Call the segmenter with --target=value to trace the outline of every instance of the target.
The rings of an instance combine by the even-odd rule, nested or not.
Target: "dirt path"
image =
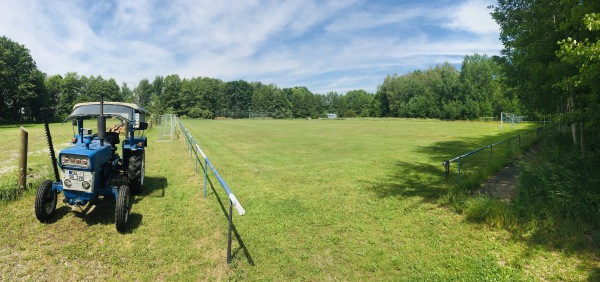
[[[520,160],[526,160],[540,151],[540,143],[534,145],[522,154],[518,155],[515,159],[504,165],[504,167],[498,171],[495,175],[482,184],[480,188],[474,194],[487,195],[492,198],[506,201],[510,201],[514,200],[517,194],[516,187],[518,180],[518,176],[520,172],[519,163]]]
[[[512,201],[516,195],[516,191],[517,177],[519,173],[519,169],[517,164],[514,160],[508,163],[491,178],[482,184],[481,188],[477,190],[476,194],[487,195],[491,197],[491,198],[509,201]]]

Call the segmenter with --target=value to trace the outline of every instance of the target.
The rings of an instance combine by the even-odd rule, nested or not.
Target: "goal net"
[[[158,119],[158,141],[171,141],[174,139],[176,132],[175,133],[176,127],[176,115],[174,114],[169,114],[167,115],[161,115]]]
[[[511,113],[501,112],[500,123],[500,129],[502,132],[504,126],[508,125],[509,126],[513,129],[515,128],[515,124],[526,120],[526,117],[522,115]]]

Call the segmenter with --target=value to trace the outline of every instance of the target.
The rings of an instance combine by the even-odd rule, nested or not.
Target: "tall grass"
[[[18,189],[17,188],[18,184],[17,183],[17,173],[13,171],[9,172],[5,172],[3,176],[0,179],[0,201],[7,201],[12,200],[16,198]]]
[[[508,229],[538,241],[563,248],[585,249],[600,255],[600,175],[600,155],[591,151],[585,158],[581,158],[581,152],[574,146],[569,136],[564,136],[551,129],[538,148],[527,154],[517,162],[520,169],[517,187],[517,197],[512,203],[486,198],[470,198],[463,202],[466,219]]]
[[[576,227],[580,230],[600,229],[600,155],[596,151],[583,158],[568,136],[561,135],[556,132],[544,145],[539,153],[532,155],[522,165],[522,172],[519,180],[519,194],[516,204],[520,214],[525,220],[542,222],[547,226],[557,229],[567,224]]]
[[[491,177],[507,164],[516,160],[534,144],[543,139],[543,128],[538,128],[538,130],[528,131],[523,130],[511,131],[508,136],[509,138],[502,140],[484,139],[491,143],[483,145],[481,148],[488,147],[487,148],[460,159],[460,175],[458,173],[459,161],[455,161],[451,163],[449,173],[446,182],[450,187],[448,193],[445,197],[448,204],[461,213],[465,208],[469,208],[472,213],[476,210],[486,213],[490,210],[482,211],[478,209],[472,209],[474,202],[472,196],[476,190],[480,189],[482,183]],[[475,218],[480,218],[484,216],[481,214],[472,216]],[[475,202],[480,202],[485,201],[485,198],[480,198]],[[466,149],[461,154],[467,153]],[[460,184],[457,182],[460,176]]]

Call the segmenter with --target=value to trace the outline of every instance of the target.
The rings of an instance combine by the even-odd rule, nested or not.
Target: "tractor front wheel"
[[[36,196],[35,205],[35,214],[37,219],[41,222],[45,222],[53,217],[56,209],[57,201],[57,191],[52,191],[52,185],[54,183],[50,180],[44,180],[38,188]]]
[[[145,156],[144,151],[137,151],[132,154],[129,159],[128,168],[128,174],[129,186],[133,194],[140,194],[143,186],[145,170]]]
[[[129,187],[125,185],[121,185],[118,192],[118,196],[116,200],[115,213],[115,217],[116,229],[121,232],[124,232],[128,222],[130,210],[131,209],[130,194]]]

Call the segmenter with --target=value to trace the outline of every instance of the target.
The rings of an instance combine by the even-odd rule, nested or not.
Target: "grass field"
[[[499,133],[498,124],[471,122],[449,122],[393,119],[388,120],[183,120],[185,124],[248,212],[242,218],[234,214],[235,231],[233,264],[225,264],[227,222],[225,212],[226,197],[214,178],[207,198],[202,198],[202,176],[197,173],[182,138],[171,142],[156,143],[156,132],[150,129],[145,189],[141,196],[136,196],[128,234],[118,234],[114,227],[114,199],[104,199],[88,214],[59,203],[56,220],[48,225],[37,222],[33,213],[34,194],[30,191],[16,200],[0,204],[2,232],[0,236],[0,280],[51,280],[61,279],[218,280],[472,280],[584,280],[598,277],[600,263],[586,250],[557,249],[532,241],[528,236],[469,222],[462,215],[446,206],[448,189],[454,182],[444,181],[442,161],[454,156],[536,127],[522,123],[516,130]],[[2,167],[14,165],[18,127],[1,127],[2,152],[10,152],[0,157]],[[67,140],[72,133],[70,125],[51,126],[54,135]],[[35,168],[49,168],[49,162],[43,152],[30,158]],[[41,125],[29,126],[31,139],[41,138]],[[30,145],[30,151],[37,152],[44,149],[43,136],[39,145]],[[11,173],[5,172],[0,179]]]

